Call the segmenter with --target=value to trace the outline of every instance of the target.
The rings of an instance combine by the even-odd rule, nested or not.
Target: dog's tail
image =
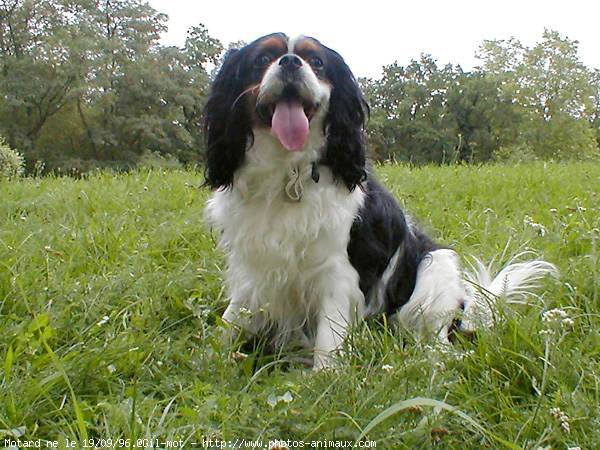
[[[557,277],[559,273],[555,265],[542,260],[536,260],[525,262],[513,262],[523,254],[519,254],[495,276],[492,276],[491,264],[486,266],[479,260],[475,258],[470,268],[464,271],[464,277],[466,282],[467,294],[464,305],[464,313],[458,329],[469,334],[482,327],[491,327],[498,317],[498,302],[502,300],[507,303],[528,303],[528,299],[536,298],[535,290],[540,287],[541,281],[548,276]]]

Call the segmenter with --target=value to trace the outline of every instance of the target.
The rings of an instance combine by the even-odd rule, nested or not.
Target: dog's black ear
[[[330,167],[335,178],[342,180],[351,191],[366,179],[366,148],[363,129],[369,109],[358,84],[353,74],[341,56],[331,49],[327,49],[327,56],[326,75],[332,86],[328,112],[324,125],[327,138],[327,143],[324,163]]]
[[[243,162],[249,139],[252,139],[251,123],[245,111],[245,102],[242,94],[244,90],[243,69],[245,54],[245,48],[240,50],[236,49],[229,50],[225,56],[224,61],[212,85],[211,92],[204,110],[204,127],[207,149],[207,160],[205,172],[205,184],[213,188],[231,186],[235,172]]]

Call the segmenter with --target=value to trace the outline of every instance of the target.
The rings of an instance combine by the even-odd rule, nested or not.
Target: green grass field
[[[238,449],[275,439],[304,440],[306,449],[317,441],[355,442],[380,449],[413,448],[600,448],[600,307],[599,302],[600,164],[537,164],[520,166],[446,167],[412,168],[392,166],[377,168],[379,177],[434,236],[462,253],[501,264],[525,249],[558,265],[561,280],[548,280],[530,306],[514,306],[495,329],[481,332],[475,342],[461,342],[449,349],[430,348],[377,323],[361,324],[350,337],[354,351],[337,370],[314,373],[284,355],[273,357],[250,353],[246,359],[235,358],[218,342],[219,319],[226,302],[222,278],[223,256],[216,252],[212,234],[203,226],[202,211],[208,192],[200,187],[202,175],[190,172],[140,172],[123,175],[99,174],[86,179],[46,178],[0,183],[0,448],[17,440],[57,440],[59,448],[136,446],[141,448],[177,446],[202,449],[201,440],[238,440]],[[548,315],[542,313],[559,307],[566,316]]]

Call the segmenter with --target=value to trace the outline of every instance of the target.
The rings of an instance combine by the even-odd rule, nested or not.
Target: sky
[[[354,1],[301,0],[294,2],[286,1],[170,0],[148,0],[152,7],[169,16],[168,31],[162,37],[162,44],[183,46],[187,29],[202,22],[210,34],[225,44],[242,40],[249,42],[265,34],[282,31],[290,36],[305,35],[314,37],[340,53],[357,76],[379,77],[382,66],[397,61],[402,66],[424,53],[432,54],[441,64],[459,64],[467,71],[479,64],[474,54],[484,39],[506,39],[513,36],[529,47],[541,40],[544,28],[554,29],[570,39],[579,41],[579,53],[583,62],[589,67],[600,68],[600,0],[513,0],[491,1],[456,0],[436,1],[421,0],[399,1],[370,0]]]

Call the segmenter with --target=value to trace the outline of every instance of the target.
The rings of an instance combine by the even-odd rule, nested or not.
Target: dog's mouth
[[[272,133],[279,141],[284,148],[289,151],[300,151],[304,146],[308,137],[311,121],[320,106],[318,102],[315,102],[302,98],[293,86],[287,86],[275,101],[261,103],[257,105],[256,112],[259,119],[264,125],[270,127]]]

